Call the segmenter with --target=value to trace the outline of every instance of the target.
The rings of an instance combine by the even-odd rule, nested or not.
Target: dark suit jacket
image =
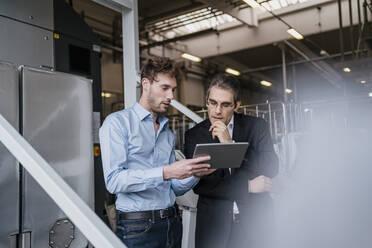
[[[236,142],[248,142],[250,143],[240,168],[234,169],[230,175],[229,169],[219,169],[207,176],[202,177],[197,185],[193,189],[195,193],[199,195],[197,216],[196,233],[196,247],[199,248],[211,247],[215,248],[220,247],[230,247],[227,245],[232,222],[232,218],[233,202],[236,201],[240,212],[241,223],[245,230],[247,243],[247,246],[254,247],[252,243],[263,238],[261,234],[265,233],[268,226],[267,220],[272,219],[271,203],[271,198],[267,193],[257,194],[252,194],[248,193],[248,181],[260,175],[271,177],[275,176],[278,171],[278,159],[274,151],[269,129],[267,124],[263,119],[239,114],[234,114],[234,119],[233,140]],[[205,120],[186,132],[184,153],[187,158],[191,158],[196,144],[203,143],[219,143],[218,139],[213,140],[211,133],[209,130],[211,124],[209,120]]]

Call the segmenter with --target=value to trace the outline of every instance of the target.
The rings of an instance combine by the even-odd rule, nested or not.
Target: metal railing
[[[12,154],[55,202],[61,209],[79,229],[94,247],[101,248],[127,248],[94,212],[72,189],[56,172],[40,155],[8,122],[0,113],[0,140]]]
[[[372,127],[372,97],[350,97],[348,98],[342,98],[329,100],[306,102],[302,103],[302,112],[301,121],[303,130],[310,130],[320,124],[321,124],[330,128],[351,128]]]
[[[274,143],[281,142],[281,138],[288,133],[297,129],[299,124],[301,105],[292,103],[286,104],[282,102],[267,102],[263,103],[240,106],[237,112],[247,115],[263,118],[268,122],[271,135]],[[190,128],[200,121],[195,121],[187,115],[182,114],[175,116],[169,116],[169,125],[176,138],[176,145],[180,150],[184,141],[184,133]],[[207,118],[207,110],[203,109],[192,113],[197,115],[198,120],[202,120]],[[185,113],[182,110],[181,113]]]
[[[271,136],[274,142],[278,142],[279,138],[285,135],[289,132],[288,119],[288,115],[286,105],[282,102],[265,102],[267,103],[262,103],[250,105],[246,105],[239,107],[239,111],[246,115],[254,116],[263,118],[268,122]]]

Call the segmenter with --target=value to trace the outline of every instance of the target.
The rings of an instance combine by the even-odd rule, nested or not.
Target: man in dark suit
[[[187,158],[191,158],[196,144],[203,143],[248,142],[250,143],[240,168],[234,169],[218,169],[208,176],[202,176],[193,190],[199,197],[197,207],[196,236],[195,244],[197,248],[220,248],[243,247],[258,248],[267,247],[273,225],[273,211],[272,200],[268,193],[272,187],[271,179],[278,173],[278,159],[274,151],[267,123],[263,119],[239,114],[235,112],[239,106],[239,82],[235,77],[219,74],[212,79],[207,92],[208,119],[200,123],[185,133],[185,147],[184,152]]]

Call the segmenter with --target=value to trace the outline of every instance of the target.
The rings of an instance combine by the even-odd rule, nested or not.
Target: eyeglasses
[[[228,102],[224,102],[220,104],[219,104],[215,101],[210,99],[207,99],[207,106],[208,106],[214,109],[218,107],[219,105],[222,110],[223,109],[228,109],[233,107],[236,105],[233,103]]]

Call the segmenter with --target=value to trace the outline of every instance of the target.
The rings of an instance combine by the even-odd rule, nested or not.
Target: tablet
[[[239,168],[242,163],[244,156],[247,151],[249,144],[248,142],[240,142],[238,143],[215,143],[201,144],[197,144],[195,148],[193,157],[197,157],[203,155],[210,155],[211,159],[209,163],[211,164],[211,168]]]

